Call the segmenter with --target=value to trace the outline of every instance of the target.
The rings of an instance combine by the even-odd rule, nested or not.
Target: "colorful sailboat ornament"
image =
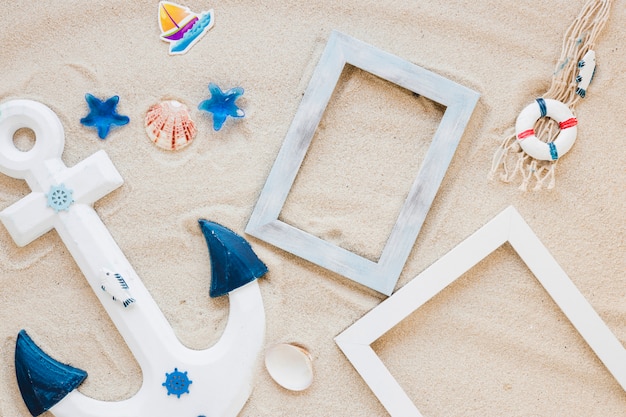
[[[161,33],[161,39],[170,43],[169,53],[173,55],[186,53],[193,45],[201,39],[204,34],[214,26],[214,13],[213,9],[197,14],[191,11],[188,7],[179,5],[168,1],[161,1],[159,4],[159,11],[158,16]]]

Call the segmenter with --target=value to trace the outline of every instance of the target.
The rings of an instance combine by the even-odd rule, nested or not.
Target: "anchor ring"
[[[33,169],[39,166],[44,160],[61,157],[64,145],[64,129],[57,115],[48,107],[41,103],[32,100],[18,99],[0,104],[0,172],[14,178],[25,179]],[[35,138],[34,146],[29,151],[23,151],[17,148],[13,140],[15,133],[22,128],[29,128],[34,132]]]
[[[535,103],[532,103],[522,110],[517,119],[515,128],[518,142],[524,151],[532,157],[539,160],[554,161],[569,151],[575,142],[577,134],[577,120],[569,108],[560,101],[552,99],[537,98]],[[540,140],[535,136],[534,125],[541,117],[548,117],[559,123],[560,132],[554,141],[546,143]]]

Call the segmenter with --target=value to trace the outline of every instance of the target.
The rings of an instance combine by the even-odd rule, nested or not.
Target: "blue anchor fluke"
[[[206,240],[210,253],[212,274],[210,292],[210,297],[218,297],[228,293],[264,275],[268,270],[266,266],[256,255],[247,241],[229,229],[214,222],[200,219],[199,223]]]
[[[87,376],[85,371],[60,363],[49,356],[34,343],[25,330],[21,330],[18,335],[16,343],[15,360],[15,367],[18,384],[22,397],[32,416],[37,416],[45,412],[62,400],[65,396],[79,386]]]

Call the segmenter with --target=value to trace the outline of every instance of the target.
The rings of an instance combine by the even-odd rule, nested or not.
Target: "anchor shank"
[[[174,352],[166,352],[168,346],[177,346],[179,343],[171,327],[102,221],[92,207],[82,204],[74,206],[70,212],[60,212],[56,229],[95,293],[137,360],[144,373],[156,364],[171,356]],[[102,267],[121,273],[126,280],[135,302],[127,308],[112,299],[112,297],[101,289],[103,274]]]
[[[18,245],[24,246],[53,228],[55,228],[135,357],[145,374],[153,365],[173,356],[172,352],[165,351],[180,345],[167,321],[92,206],[95,202],[120,186],[123,180],[104,150],[99,151],[69,169],[58,156],[47,159],[25,171],[23,176],[33,191],[27,196],[0,212],[0,218]],[[136,302],[127,308],[112,299],[111,295],[102,290],[103,268],[119,273],[128,281],[129,290]],[[61,185],[70,193],[69,203],[61,207],[52,207],[46,196],[53,188]]]

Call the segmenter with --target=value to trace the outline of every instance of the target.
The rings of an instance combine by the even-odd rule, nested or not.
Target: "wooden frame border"
[[[404,60],[339,32],[333,31],[317,66],[247,225],[245,232],[249,234],[389,296],[393,290],[441,183],[479,97],[478,93]],[[446,109],[419,171],[378,261],[374,262],[294,227],[278,219],[323,114],[346,63],[350,64],[443,105]]]
[[[521,258],[562,311],[621,386],[626,391],[626,350],[591,306],[514,207],[510,206],[469,237],[352,325],[335,338],[337,344],[389,413],[393,417],[423,417],[371,347],[372,343],[428,301],[499,247],[508,242]]]

